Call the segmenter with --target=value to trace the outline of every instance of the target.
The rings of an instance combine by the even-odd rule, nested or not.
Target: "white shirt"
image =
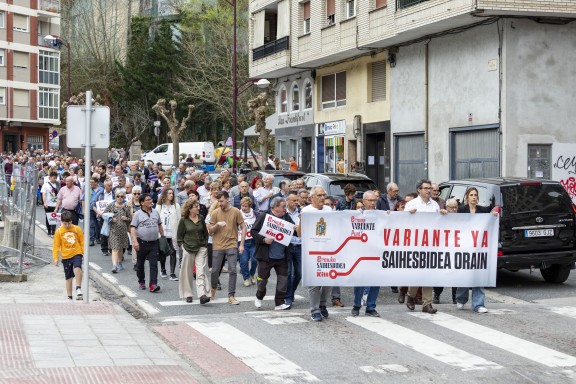
[[[325,205],[322,206],[322,209],[315,208],[312,204],[310,204],[305,207],[301,209],[301,212],[305,212],[320,211],[326,211],[331,212],[332,210],[331,208]]]
[[[409,211],[413,208],[415,208],[417,212],[439,212],[440,208],[437,202],[436,202],[430,198],[428,203],[424,203],[424,202],[419,195],[418,197],[408,202],[405,207],[405,211]]]

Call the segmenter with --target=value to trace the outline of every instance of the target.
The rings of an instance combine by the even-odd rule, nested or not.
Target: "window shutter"
[[[346,72],[341,72],[336,74],[336,99],[337,101],[342,100],[346,100]]]
[[[18,14],[13,14],[13,28],[19,30],[24,30],[24,31],[28,30],[28,17],[24,15]]]
[[[375,9],[378,9],[387,6],[387,0],[375,0]]]
[[[335,0],[326,0],[327,8],[327,16],[331,16],[335,14]]]
[[[372,72],[371,97],[372,101],[379,101],[386,100],[386,61],[380,61],[372,63]]]
[[[26,52],[19,52],[15,51],[13,55],[13,66],[16,67],[21,67],[28,68],[29,64],[29,54]]]
[[[265,27],[265,12],[261,11],[253,14],[254,18],[253,31],[254,35],[254,39],[253,44],[254,48],[264,45]]]
[[[355,15],[355,1],[353,0],[346,0],[346,5],[347,13],[346,17],[349,18],[354,17]]]
[[[322,79],[322,103],[327,102],[334,101],[335,97],[335,78],[333,74],[331,75],[323,76]]]
[[[14,106],[19,106],[28,107],[29,105],[29,91],[27,90],[18,89],[14,89],[13,94],[13,102]]]
[[[283,113],[287,112],[287,92],[286,88],[283,87],[280,92],[281,111],[281,113]]]
[[[303,4],[303,16],[304,20],[306,20],[310,19],[310,2],[308,2]]]

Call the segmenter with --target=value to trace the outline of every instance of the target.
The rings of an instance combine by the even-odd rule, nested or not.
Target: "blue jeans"
[[[484,307],[485,293],[483,287],[473,287],[472,290],[472,306],[475,311],[480,307]],[[456,293],[456,299],[457,303],[466,304],[469,298],[469,288],[462,288],[458,287]]]
[[[301,280],[302,274],[302,262],[301,245],[290,245],[290,257],[288,261],[288,284],[285,298],[286,304],[291,305],[293,304],[295,292]]]
[[[100,237],[101,226],[95,212],[91,210],[90,215],[90,242],[93,242]]]
[[[257,267],[257,261],[255,257],[255,242],[252,238],[251,240],[246,240],[244,244],[244,252],[240,256],[240,263],[241,273],[244,280],[246,280],[251,276],[255,275]],[[250,260],[250,268],[247,267]]]
[[[366,304],[366,310],[374,310],[376,307],[376,301],[378,297],[380,287],[354,287],[354,307],[361,308],[361,300],[364,293],[365,289],[368,289],[368,294]]]

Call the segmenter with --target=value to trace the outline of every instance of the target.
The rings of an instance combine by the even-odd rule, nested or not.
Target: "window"
[[[5,64],[5,49],[0,49],[0,66],[4,66]]]
[[[285,86],[282,86],[280,90],[280,113],[287,113],[287,91]]]
[[[371,102],[386,100],[386,61],[379,61],[371,64]]]
[[[27,107],[29,107],[29,90],[15,89],[13,91],[13,102],[14,106]]]
[[[25,52],[14,51],[13,56],[13,66],[15,67],[28,68],[29,66],[29,53]]]
[[[377,9],[382,8],[387,6],[387,0],[375,0],[375,5],[374,9]]]
[[[310,2],[307,2],[303,4],[303,34],[307,34],[310,33]]]
[[[5,105],[6,103],[6,88],[0,88],[0,105]]]
[[[305,104],[304,109],[312,109],[312,85],[310,81],[307,81],[304,86],[304,90],[305,94],[304,93]]]
[[[290,139],[289,144],[289,156],[293,156],[296,158],[298,158],[298,141],[296,140]]]
[[[321,80],[322,100],[322,109],[332,108],[346,105],[346,72],[339,72],[339,73],[322,76]]]
[[[168,145],[166,144],[158,147],[152,152],[157,153],[164,153],[168,151]]]
[[[24,32],[28,32],[28,16],[19,14],[13,14],[13,30],[16,31]]]
[[[59,84],[59,53],[40,50],[39,53],[39,83],[43,83],[57,85]]]
[[[326,0],[326,9],[327,21],[327,25],[331,25],[335,23],[335,0]]]
[[[3,12],[0,12],[0,28],[5,28],[5,12],[1,11]]]
[[[59,89],[55,88],[39,87],[38,97],[39,115],[39,119],[46,119],[59,120]]]
[[[551,145],[533,144],[528,144],[528,178],[547,179],[551,179]]]
[[[292,111],[297,111],[301,108],[299,108],[300,100],[299,92],[299,88],[297,84],[294,84],[292,88],[291,97],[292,107]]]
[[[345,0],[345,14],[347,19],[355,16],[355,11],[356,1],[354,0]]]

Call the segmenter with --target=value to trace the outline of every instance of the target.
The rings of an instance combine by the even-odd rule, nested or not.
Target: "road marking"
[[[523,339],[450,315],[443,313],[432,315],[421,313],[411,313],[413,316],[430,321],[435,324],[478,340],[488,344],[533,361],[551,367],[565,367],[576,366],[576,357],[571,356]]]
[[[159,305],[164,306],[173,306],[196,305],[200,305],[199,300],[195,298],[193,303],[188,303],[184,300],[172,301],[163,301],[158,303]],[[228,297],[222,297],[224,298],[211,299],[210,304],[228,304]],[[235,297],[240,302],[254,302],[256,296],[250,296],[248,297]],[[263,300],[266,301],[270,301],[274,300],[274,296],[265,296]],[[298,299],[304,299],[303,297],[296,295],[295,298]]]
[[[366,373],[382,373],[380,374],[392,372],[393,373],[406,373],[410,371],[405,367],[401,365],[395,364],[388,364],[386,365],[380,365],[376,367],[370,366],[360,366],[359,369]]]
[[[346,317],[347,321],[387,338],[415,351],[446,364],[459,368],[464,371],[474,370],[501,369],[503,367],[493,362],[459,349],[413,330],[398,325],[380,318],[366,317]]]
[[[89,266],[93,269],[97,271],[101,271],[102,269],[102,267],[101,267],[97,264],[93,262],[89,262]]]
[[[487,314],[488,315],[508,315],[517,314],[518,312],[514,310],[506,309],[498,309],[490,308]]]
[[[230,325],[223,322],[208,323],[194,322],[188,322],[187,324],[222,347],[245,363],[248,366],[268,380],[273,382],[286,383],[319,382],[320,380],[310,373],[263,344]]]
[[[289,317],[265,318],[262,318],[262,320],[272,325],[294,324],[305,323],[309,323],[309,321],[301,317],[297,316],[291,316]]]
[[[558,314],[576,319],[576,307],[550,307],[549,310],[557,314]]]
[[[110,282],[114,284],[118,284],[118,280],[110,274],[108,273],[102,273],[102,276]]]
[[[137,297],[137,294],[131,289],[124,285],[119,285],[119,289],[128,297],[132,298]]]
[[[526,301],[509,296],[503,295],[497,292],[487,289],[485,289],[485,297],[498,302],[507,304],[526,305],[533,304],[530,302]]]
[[[146,301],[141,299],[138,299],[137,302],[138,305],[146,312],[150,315],[154,315],[160,313],[160,310],[155,307]]]

